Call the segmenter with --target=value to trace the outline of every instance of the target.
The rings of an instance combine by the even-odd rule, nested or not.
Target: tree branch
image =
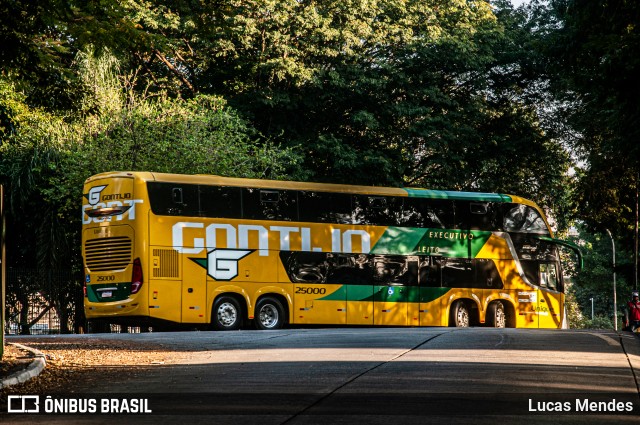
[[[154,52],[157,57],[180,79],[184,85],[186,85],[191,91],[195,93],[195,90],[193,86],[183,74],[171,64],[165,56],[157,49],[155,49]]]

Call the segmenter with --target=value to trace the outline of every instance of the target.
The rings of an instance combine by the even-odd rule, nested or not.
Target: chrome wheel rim
[[[506,318],[504,311],[504,309],[501,304],[496,307],[496,316],[495,321],[496,327],[501,328],[505,328]]]
[[[277,325],[279,318],[279,314],[277,308],[274,306],[269,304],[264,306],[260,309],[259,316],[259,320],[262,326],[266,328],[272,328]]]
[[[218,308],[217,313],[218,322],[222,325],[226,327],[232,326],[236,322],[238,314],[237,315],[237,310],[233,304],[229,302],[226,302],[221,304]]]
[[[459,327],[468,327],[469,325],[469,316],[467,311],[466,308],[459,308],[457,311],[457,322]]]

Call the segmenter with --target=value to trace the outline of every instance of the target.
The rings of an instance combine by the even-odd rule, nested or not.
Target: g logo
[[[219,281],[229,281],[238,276],[238,261],[253,252],[249,250],[225,249],[215,249],[207,253],[207,271],[210,276]]]
[[[96,186],[90,189],[88,194],[83,195],[87,198],[90,205],[95,206],[100,200],[100,195],[103,190],[108,186],[106,185],[102,185],[100,186]]]

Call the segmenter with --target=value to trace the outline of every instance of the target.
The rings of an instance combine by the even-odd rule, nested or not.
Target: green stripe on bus
[[[424,229],[389,227],[381,237],[371,251],[372,254],[399,255],[431,255],[447,257],[458,257],[475,258],[479,252],[491,236],[492,231],[475,231],[436,229],[429,228]]]
[[[441,297],[448,292],[451,288],[441,287],[396,286],[380,285],[342,285],[341,287],[329,295],[319,298],[318,301],[331,301],[392,302],[427,303],[435,300]]]
[[[428,229],[397,227],[389,226],[381,237],[371,251],[372,254],[390,254],[403,255],[415,253],[416,248],[425,235]]]
[[[483,202],[510,202],[512,201],[511,197],[506,195],[495,193],[469,192],[443,191],[423,189],[417,189],[405,188],[409,197],[436,199],[463,200]]]

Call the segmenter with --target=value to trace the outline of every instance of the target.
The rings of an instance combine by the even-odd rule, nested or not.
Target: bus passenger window
[[[377,196],[355,195],[354,200],[353,218],[355,224],[386,226],[394,226],[399,224],[402,207],[402,199],[398,198],[381,196]]]
[[[200,203],[202,215],[206,217],[219,218],[226,218],[237,219],[241,218],[241,195],[240,188],[219,186],[206,186],[202,185],[200,188]]]
[[[177,185],[173,183],[155,182],[148,182],[147,187],[149,195],[151,208],[154,214],[162,215],[183,216],[199,216],[198,185],[185,184]]]
[[[454,210],[453,203],[450,201],[415,198],[409,198],[404,200],[403,212],[399,225],[409,227],[434,228],[450,228],[453,223]]]
[[[420,286],[427,287],[441,287],[441,282],[440,267],[441,257],[419,256],[419,282]]]
[[[520,204],[510,204],[504,215],[503,226],[505,231],[532,233],[541,233],[548,234],[548,230],[544,221],[538,212],[532,207]]]
[[[305,222],[333,223],[340,224],[352,224],[353,220],[352,215],[353,211],[352,206],[352,196],[349,194],[320,192],[302,191],[298,193],[299,209],[299,220]]]
[[[540,263],[540,286],[555,290],[557,290],[558,286],[558,279],[557,272],[555,264],[551,263]]]
[[[472,260],[464,258],[445,258],[442,262],[442,287],[459,288],[468,288],[473,287],[475,280],[475,265]]]
[[[294,191],[247,188],[243,190],[242,201],[243,218],[254,220],[269,220],[292,221],[297,220],[298,215],[297,206],[297,193]]]
[[[499,213],[501,204],[494,202],[474,202],[463,200],[454,201],[455,209],[455,221],[454,228],[468,230],[480,230],[491,231],[496,230],[502,227],[502,220]]]

